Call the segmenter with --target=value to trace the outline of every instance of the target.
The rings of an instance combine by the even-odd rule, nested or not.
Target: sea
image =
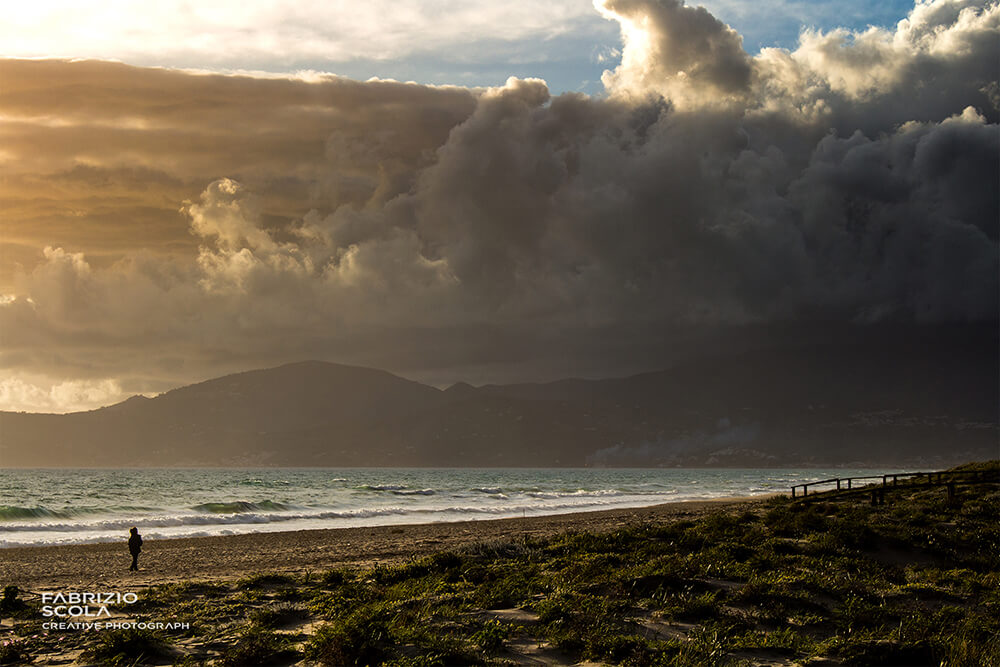
[[[0,548],[121,541],[135,525],[146,540],[311,529],[457,521],[560,514],[596,510],[639,507],[679,501],[789,493],[791,485],[835,477],[876,474],[868,469],[474,469],[302,468],[200,469],[0,469]]]

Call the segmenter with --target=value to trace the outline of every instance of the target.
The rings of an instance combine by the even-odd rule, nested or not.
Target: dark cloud
[[[231,370],[308,357],[384,366],[439,381],[526,378],[583,371],[629,372],[667,359],[663,349],[714,329],[791,323],[918,324],[997,320],[1000,131],[989,88],[1000,50],[1000,8],[945,0],[919,5],[895,32],[804,34],[799,49],[746,56],[737,35],[706,12],[671,0],[608,1],[602,10],[625,25],[623,63],[605,78],[608,96],[550,95],[544,81],[515,79],[486,91],[322,78],[310,81],[192,74],[103,63],[4,62],[2,75],[14,82],[3,98],[5,155],[14,168],[3,197],[18,202],[9,239],[48,247],[41,261],[18,272],[14,299],[0,308],[4,366],[16,372],[121,380],[123,390],[150,389]],[[77,211],[87,223],[75,229],[63,226]],[[29,230],[26,220],[48,219],[49,228]],[[95,262],[96,251],[123,248]]]

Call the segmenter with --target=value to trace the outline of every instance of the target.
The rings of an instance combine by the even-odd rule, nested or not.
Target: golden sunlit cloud
[[[501,37],[506,40],[547,39],[570,30],[578,20],[593,16],[586,3],[567,0],[543,3],[467,1],[460,4],[439,2],[401,3],[378,0],[362,3],[336,1],[287,3],[276,0],[239,1],[225,0],[198,3],[170,0],[152,3],[129,0],[82,4],[68,0],[47,0],[6,6],[0,36],[6,55],[16,57],[60,57],[113,58],[131,62],[158,63],[186,61],[204,66],[246,66],[250,64],[345,61],[361,58],[393,59],[437,49],[473,46],[478,39]]]
[[[62,413],[89,410],[124,400],[131,394],[123,393],[122,389],[115,379],[65,381],[54,381],[44,376],[29,375],[22,377],[6,377],[0,381],[0,411],[20,411],[54,413]]]

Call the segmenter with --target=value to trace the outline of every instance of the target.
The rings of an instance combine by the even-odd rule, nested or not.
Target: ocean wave
[[[615,489],[602,489],[589,491],[584,489],[578,489],[574,491],[546,491],[528,492],[524,494],[530,497],[541,499],[554,499],[572,497],[603,497],[629,495],[622,491]],[[643,495],[659,495],[656,493],[652,493],[648,492]]]
[[[224,502],[213,502],[200,504],[190,508],[197,512],[216,514],[237,514],[273,511],[284,511],[293,509],[293,506],[280,503],[269,500],[258,502],[236,501]]]
[[[303,519],[360,518],[398,513],[436,514],[442,512],[453,512],[473,514],[532,511],[566,507],[597,505],[623,501],[640,496],[655,502],[655,497],[675,495],[677,490],[653,491],[636,494],[611,489],[563,491],[504,492],[500,487],[473,487],[470,494],[452,494],[452,505],[415,506],[406,508],[382,507],[358,509],[295,505],[271,500],[251,501],[222,501],[202,503],[185,509],[172,510],[140,506],[118,506],[53,509],[42,507],[0,506],[0,533],[25,530],[60,530],[83,531],[101,528],[113,530],[134,525],[161,526],[267,523]],[[440,496],[439,492],[431,488],[411,489],[403,485],[381,485],[378,490],[399,497],[423,497]],[[489,506],[474,505],[476,496],[490,498]],[[457,506],[463,496],[470,505]]]
[[[580,497],[576,499],[565,498],[563,502],[540,504],[510,503],[489,506],[477,505],[448,505],[436,507],[385,507],[332,510],[318,508],[314,511],[280,512],[258,512],[178,514],[141,517],[130,516],[97,521],[24,523],[0,525],[0,535],[23,532],[107,532],[124,531],[134,525],[142,527],[219,526],[246,524],[266,524],[280,522],[348,519],[353,520],[388,516],[419,517],[421,521],[432,520],[441,516],[455,517],[485,515],[518,515],[523,512],[538,513],[610,506],[621,503],[622,498],[611,503],[597,498]]]
[[[403,508],[383,508],[376,510],[319,511],[314,513],[243,513],[221,514],[181,514],[145,517],[138,521],[135,517],[121,518],[78,523],[54,522],[0,526],[0,533],[35,532],[55,532],[115,531],[126,530],[135,525],[142,527],[208,526],[215,525],[260,524],[301,520],[352,518],[365,518],[393,514],[407,514],[411,511]]]
[[[0,539],[0,549],[24,547],[52,546],[67,545],[92,544],[121,542],[123,538],[119,535],[112,535],[102,534],[84,537],[80,536],[66,537],[55,537],[50,539],[34,540],[12,540]],[[198,537],[213,537],[235,533],[231,531],[210,531],[195,531],[185,532],[181,537],[185,538]],[[172,539],[179,536],[157,533],[143,533],[144,540]]]
[[[282,486],[290,486],[292,482],[285,480],[268,480],[257,477],[252,478],[246,478],[236,483],[241,486],[257,486],[261,487]]]
[[[0,506],[0,521],[29,519],[36,518],[67,518],[79,514],[74,510],[52,510],[42,507]]]
[[[408,485],[404,484],[399,485],[395,484],[380,484],[376,485],[363,485],[357,488],[362,490],[382,492],[388,492],[397,495],[403,495],[407,496],[414,495],[421,495],[425,496],[434,495],[437,493],[434,489],[427,488],[419,489],[411,489]]]
[[[78,507],[74,508],[50,509],[42,506],[26,507],[0,505],[0,523],[7,521],[16,521],[36,519],[67,519],[89,515],[110,514],[118,512],[147,512],[160,511],[159,508],[139,506]]]

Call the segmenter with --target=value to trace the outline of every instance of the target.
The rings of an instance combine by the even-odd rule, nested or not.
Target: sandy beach
[[[195,580],[230,580],[266,572],[315,573],[340,565],[362,565],[399,560],[476,543],[532,536],[536,537],[570,531],[608,532],[633,523],[670,521],[698,517],[717,510],[738,511],[762,499],[758,497],[668,503],[650,507],[609,510],[525,518],[267,533],[146,541],[137,573],[127,571],[130,561],[125,539],[117,543],[0,549],[2,583],[15,584],[25,591],[66,590],[131,590],[169,582]]]

